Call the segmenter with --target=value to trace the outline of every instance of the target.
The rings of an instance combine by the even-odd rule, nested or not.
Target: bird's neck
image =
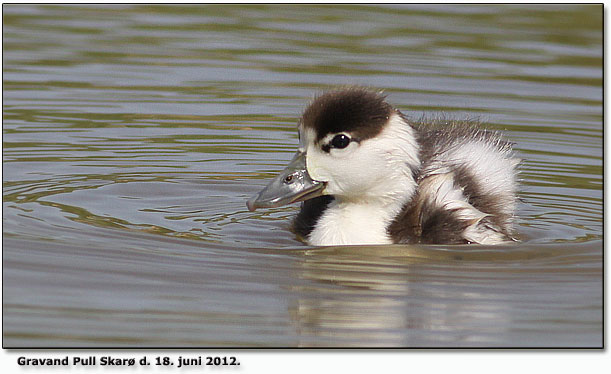
[[[416,183],[411,179],[405,181],[403,188],[398,187],[395,191],[369,198],[351,199],[335,196],[335,200],[328,207],[318,221],[308,239],[309,244],[322,246],[329,245],[353,245],[376,244],[393,244],[387,230],[389,225],[401,211],[403,207],[410,199]]]

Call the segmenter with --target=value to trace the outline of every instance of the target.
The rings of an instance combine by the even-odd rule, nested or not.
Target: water
[[[598,347],[602,345],[602,6],[436,6],[193,5],[179,6],[3,5],[3,343],[5,347],[295,346],[518,347]],[[287,230],[297,206],[247,212],[245,201],[290,159],[297,145],[296,121],[310,98],[321,90],[337,84],[363,84],[386,90],[391,102],[413,118],[442,112],[446,117],[479,118],[507,135],[523,160],[518,228],[522,243],[500,247],[449,246],[307,247]]]

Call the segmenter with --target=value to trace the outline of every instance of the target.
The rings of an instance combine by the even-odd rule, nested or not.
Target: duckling
[[[407,243],[442,244],[499,244],[513,241],[513,223],[516,206],[517,168],[520,160],[514,157],[511,143],[502,139],[499,133],[481,128],[478,123],[466,121],[413,121],[388,103],[382,93],[361,87],[348,87],[329,91],[315,98],[304,112],[298,124],[299,148],[289,165],[258,194],[246,202],[250,211],[265,207],[275,207],[302,201],[300,210],[293,223],[293,231],[312,246]]]

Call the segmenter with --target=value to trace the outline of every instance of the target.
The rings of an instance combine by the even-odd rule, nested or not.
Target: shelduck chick
[[[298,126],[300,142],[298,151],[289,165],[258,194],[247,202],[250,211],[263,207],[275,207],[302,201],[301,209],[293,223],[293,230],[311,245],[343,245],[409,243],[448,244],[498,244],[512,241],[512,223],[516,206],[516,170],[519,160],[513,155],[511,142],[503,141],[498,133],[480,128],[476,123],[460,121],[413,122],[388,103],[382,94],[360,87],[352,87],[329,91],[314,99],[304,112]]]

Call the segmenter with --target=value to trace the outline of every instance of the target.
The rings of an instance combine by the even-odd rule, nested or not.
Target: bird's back
[[[512,240],[512,224],[516,203],[516,167],[520,160],[513,157],[511,142],[503,141],[499,134],[493,131],[482,129],[477,123],[462,121],[439,121],[411,123],[417,130],[420,147],[421,167],[415,177],[418,185],[415,195],[406,205],[389,227],[388,232],[396,243],[466,243],[497,244]]]

